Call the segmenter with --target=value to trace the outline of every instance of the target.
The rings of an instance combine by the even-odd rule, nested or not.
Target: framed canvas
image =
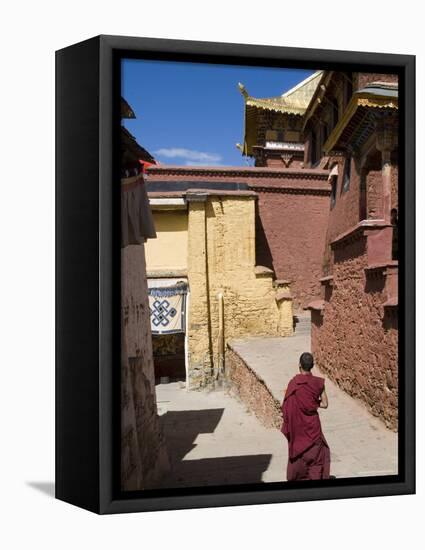
[[[99,36],[56,52],[56,498],[98,513],[111,513],[405,494],[415,491],[415,331],[414,272],[415,60],[414,56],[109,36]]]

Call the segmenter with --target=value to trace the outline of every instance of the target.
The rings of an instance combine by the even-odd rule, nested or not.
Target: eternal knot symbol
[[[174,318],[177,313],[176,309],[172,307],[170,309],[170,303],[166,300],[155,300],[151,309],[152,322],[155,327],[161,325],[165,327],[170,323],[171,318]]]

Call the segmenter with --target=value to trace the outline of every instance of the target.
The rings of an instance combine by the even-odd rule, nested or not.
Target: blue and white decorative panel
[[[161,334],[184,333],[186,322],[186,306],[187,284],[174,285],[176,286],[153,288],[148,288],[151,325],[151,330],[152,334]]]

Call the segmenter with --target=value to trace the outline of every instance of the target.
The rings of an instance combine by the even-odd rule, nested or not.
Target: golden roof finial
[[[249,97],[248,96],[248,93],[245,87],[242,83],[239,82],[238,85],[240,91],[245,98]]]

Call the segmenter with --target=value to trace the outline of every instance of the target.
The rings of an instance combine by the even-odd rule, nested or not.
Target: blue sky
[[[190,165],[212,165],[243,166],[248,163],[234,144],[243,142],[243,97],[238,89],[238,82],[243,83],[252,97],[266,97],[280,95],[313,73],[309,70],[197,64],[193,63],[138,60],[129,59],[122,62],[122,94],[132,107],[137,118],[133,120],[125,120],[124,124],[142,146],[148,150],[161,164]]]

